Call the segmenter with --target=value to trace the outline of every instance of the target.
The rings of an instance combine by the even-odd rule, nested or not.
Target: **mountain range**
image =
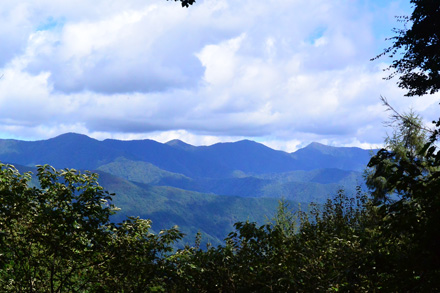
[[[275,150],[257,142],[246,140],[230,143],[219,143],[209,146],[193,146],[179,140],[174,140],[164,143],[148,140],[123,141],[110,139],[100,141],[81,134],[67,133],[48,140],[32,141],[25,141],[6,139],[0,140],[0,162],[17,165],[22,170],[34,170],[35,165],[48,164],[58,168],[72,168],[97,172],[100,176],[100,183],[109,191],[116,194],[113,201],[121,210],[114,220],[118,221],[127,216],[137,216],[153,219],[153,228],[158,230],[177,225],[187,234],[192,236],[198,231],[202,232],[207,242],[218,243],[232,230],[234,222],[248,220],[262,223],[273,217],[280,198],[287,200],[293,209],[298,208],[298,203],[322,202],[342,188],[349,192],[354,192],[356,186],[364,184],[362,174],[374,150],[370,151],[352,147],[348,148],[334,147],[313,143],[292,153]]]

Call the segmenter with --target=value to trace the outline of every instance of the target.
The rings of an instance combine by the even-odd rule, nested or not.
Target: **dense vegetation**
[[[0,291],[51,292],[135,292],[156,291],[179,292],[233,292],[342,291],[431,292],[440,291],[440,153],[436,145],[439,133],[440,121],[435,123],[436,130],[425,129],[417,115],[394,113],[395,133],[387,139],[386,146],[371,159],[366,177],[371,192],[365,194],[359,189],[354,197],[347,196],[342,190],[322,206],[312,206],[302,211],[291,212],[286,202],[281,202],[276,216],[264,226],[249,222],[238,222],[225,241],[225,245],[200,247],[201,235],[197,237],[194,244],[175,251],[172,246],[184,236],[176,227],[156,234],[150,233],[150,220],[130,218],[118,224],[111,223],[110,217],[117,209],[110,203],[111,197],[97,182],[97,175],[67,169],[58,171],[49,166],[39,166],[37,172],[38,184],[31,184],[30,173],[21,174],[11,165],[0,165]],[[440,3],[428,0],[411,0],[416,9],[410,20],[418,25],[428,18],[423,13],[439,12]],[[435,67],[417,67],[418,54],[404,55],[418,69],[435,78],[440,63],[424,54]],[[406,83],[401,86],[417,92],[437,91],[438,84],[427,86],[421,79],[421,83]],[[400,33],[399,41],[413,40],[419,36],[410,30]],[[395,48],[408,48],[405,42]]]

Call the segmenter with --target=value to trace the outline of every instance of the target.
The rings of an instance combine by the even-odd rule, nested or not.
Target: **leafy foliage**
[[[182,8],[183,7],[187,7],[187,8],[191,5],[192,5],[197,1],[193,0],[175,0],[175,2],[180,1],[181,1]]]
[[[13,166],[0,164],[0,291],[5,292],[9,291],[18,292],[72,292],[108,288],[119,288],[130,291],[157,286],[153,283],[163,274],[162,257],[172,250],[172,244],[183,236],[175,229],[163,231],[159,236],[147,233],[150,226],[147,220],[129,219],[117,225],[110,223],[109,218],[115,211],[115,207],[108,203],[112,196],[98,184],[96,174],[88,173],[82,174],[75,170],[66,169],[58,171],[47,165],[38,167],[37,176],[39,180],[39,187],[31,187],[29,183],[31,179],[31,173],[20,174]],[[148,271],[156,274],[148,274],[149,278],[144,277]],[[127,271],[133,272],[127,276]]]
[[[359,192],[356,198],[350,198],[341,191],[334,200],[330,200],[322,207],[314,206],[310,213],[302,212],[292,213],[285,202],[281,202],[277,216],[272,222],[262,226],[249,222],[235,223],[236,231],[229,234],[225,246],[209,247],[205,250],[195,247],[188,248],[175,256],[181,283],[178,288],[186,288],[190,291],[205,292],[299,292],[344,290],[349,291],[367,291],[381,288],[376,277],[374,253],[375,244],[374,235],[376,220],[374,209],[369,203],[366,197]]]
[[[113,205],[105,205],[110,196],[97,183],[97,176],[93,174],[81,174],[74,170],[57,171],[47,165],[38,167],[38,176],[41,188],[29,187],[30,173],[21,175],[11,166],[1,165],[0,206],[0,230],[2,234],[1,249],[2,253],[1,262],[1,290],[24,291],[57,291],[72,290],[75,286],[75,281],[80,273],[93,275],[93,266],[89,267],[83,260],[91,260],[98,263],[102,261],[98,254],[105,242],[106,233],[103,228],[113,211]]]
[[[366,178],[367,184],[372,191],[373,196],[379,203],[383,203],[393,201],[392,195],[399,197],[411,197],[408,193],[408,183],[412,181],[416,182],[423,178],[429,177],[436,168],[430,165],[427,155],[427,149],[428,137],[427,130],[424,129],[421,118],[414,113],[411,112],[402,116],[394,115],[390,124],[393,128],[393,132],[391,136],[387,137],[385,141],[385,147],[372,157],[369,163],[369,167],[374,167],[368,171],[370,172]]]
[[[379,229],[381,235],[387,239],[385,245],[394,247],[387,256],[388,288],[398,288],[402,291],[440,291],[440,228],[438,224],[440,220],[440,153],[435,143],[438,141],[440,121],[434,122],[436,129],[428,130],[422,124],[420,118],[413,114],[401,115],[391,108],[395,113],[394,117],[397,124],[397,132],[387,140],[387,145],[372,158],[369,164],[372,171],[366,178],[382,220]],[[398,34],[392,38],[394,44],[377,57],[388,55],[393,59],[395,54],[403,53],[401,58],[394,60],[390,68],[396,70],[389,77],[399,74],[399,86],[408,90],[407,96],[432,94],[440,90],[440,42],[439,38],[440,2],[432,0],[410,0],[415,9],[410,17],[403,17],[399,19],[412,27],[394,31]]]
[[[396,36],[390,38],[394,43],[376,58],[385,55],[393,58],[397,55],[401,55],[402,57],[395,59],[389,69],[394,70],[388,78],[398,75],[400,80],[398,86],[408,90],[407,96],[420,96],[428,93],[432,94],[436,92],[440,89],[440,37],[439,33],[440,19],[440,2],[436,0],[412,0],[410,1],[414,6],[414,10],[410,17],[406,16],[397,18],[406,25],[403,29],[394,29]],[[406,28],[408,24],[411,28]]]
[[[428,291],[439,287],[440,267],[439,247],[440,243],[439,213],[440,207],[440,153],[435,145],[433,140],[429,140],[419,117],[412,113],[398,117],[397,122],[398,132],[388,139],[386,149],[382,149],[371,159],[369,166],[373,170],[367,178],[367,183],[372,190],[372,194],[383,218],[381,225],[381,233],[391,242],[400,246],[398,250],[401,257],[395,254],[390,261],[389,271],[394,271],[395,276],[391,283],[410,290],[423,288]]]
[[[111,238],[109,241],[107,254],[111,256],[102,269],[103,273],[98,284],[94,289],[104,292],[138,292],[163,290],[166,285],[173,280],[173,267],[167,259],[167,255],[173,251],[172,245],[178,240],[182,238],[183,234],[178,231],[177,227],[161,232],[157,235],[150,233],[151,221],[137,218],[130,218],[117,227],[113,226],[111,230]]]

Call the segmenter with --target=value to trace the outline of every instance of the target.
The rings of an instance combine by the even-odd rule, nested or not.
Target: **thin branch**
[[[412,125],[413,126],[426,131],[432,134],[436,133],[435,132],[434,130],[427,128],[423,126],[419,125],[416,124],[406,117],[401,114],[397,111],[390,105],[385,97],[381,96],[380,97],[380,98],[384,105],[385,107],[386,105],[387,109],[386,111],[390,111],[394,113],[390,116],[393,120],[393,122],[399,120],[404,121]]]

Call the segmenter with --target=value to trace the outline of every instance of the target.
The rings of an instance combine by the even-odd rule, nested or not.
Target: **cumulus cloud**
[[[270,146],[291,151],[312,141],[318,141],[335,145],[373,146],[382,143],[385,132],[381,123],[388,118],[379,98],[383,94],[398,110],[405,111],[411,106],[428,120],[436,118],[438,95],[415,99],[403,98],[403,92],[391,81],[384,81],[383,64],[368,61],[385,47],[384,37],[395,24],[394,15],[409,11],[403,0],[385,4],[381,1],[316,0],[304,1],[261,1],[201,0],[188,9],[182,9],[177,2],[133,0],[127,1],[66,1],[61,5],[53,0],[6,2],[0,17],[5,26],[0,29],[0,40],[4,45],[0,50],[0,72],[4,75],[0,82],[0,134],[6,137],[33,139],[47,138],[68,131],[84,133],[100,139],[108,137],[126,139],[154,138],[164,142],[176,138],[195,144],[205,144],[245,138],[255,139]]]

